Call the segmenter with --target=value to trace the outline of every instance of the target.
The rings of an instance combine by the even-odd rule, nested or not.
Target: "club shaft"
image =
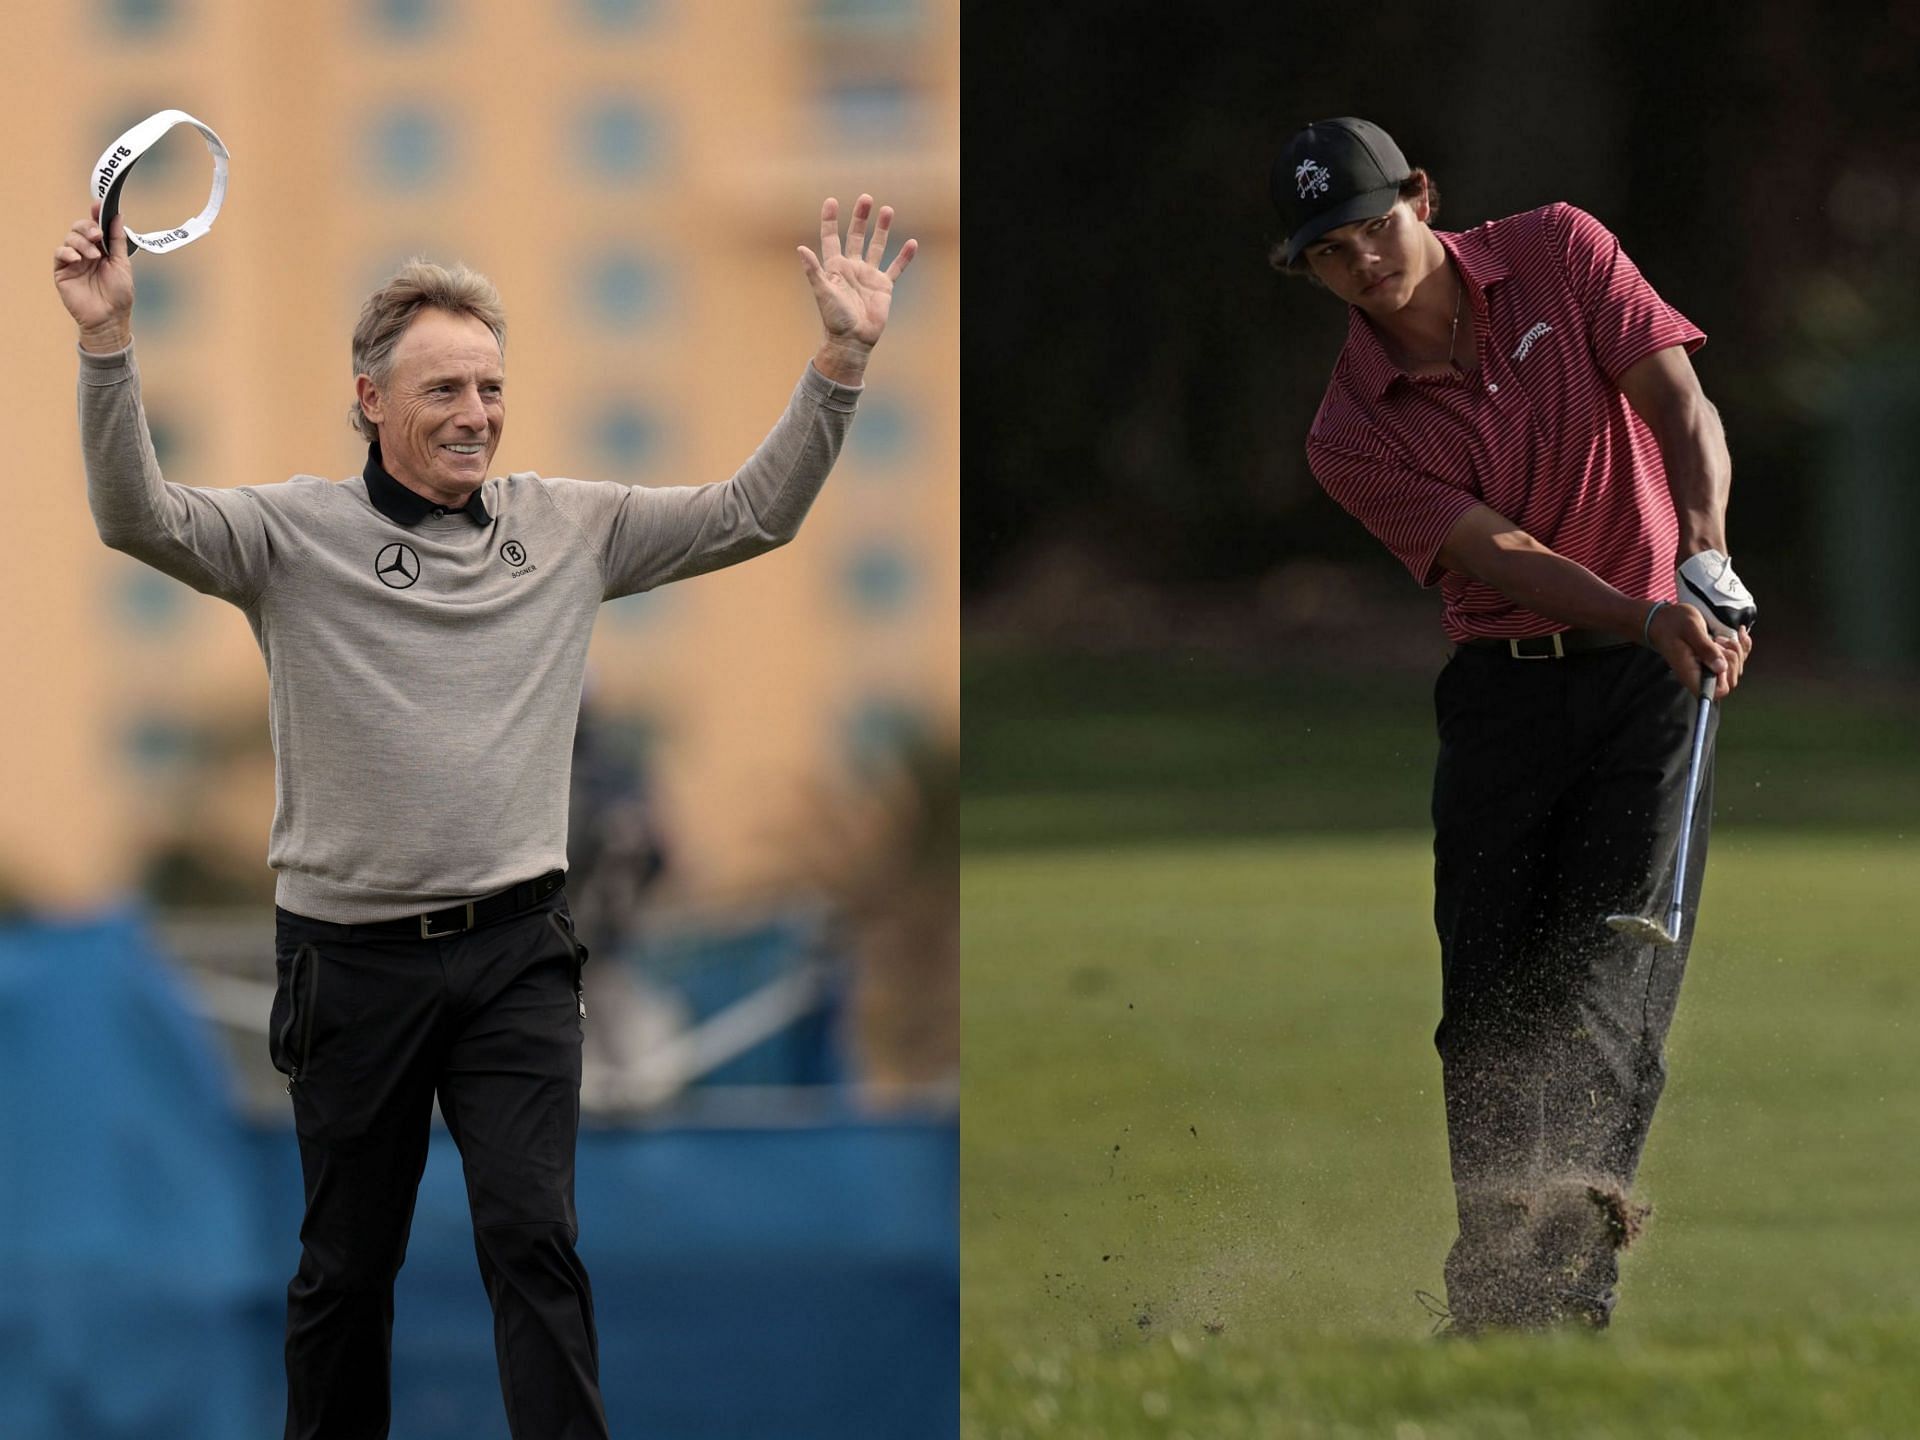
[[[1671,904],[1667,926],[1668,933],[1677,939],[1680,935],[1684,905],[1684,888],[1699,787],[1699,777],[1717,677],[1710,674],[1704,683],[1693,733],[1682,825],[1677,850]]]

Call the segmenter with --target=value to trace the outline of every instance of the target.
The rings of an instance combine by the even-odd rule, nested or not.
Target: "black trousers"
[[[573,1250],[577,1235],[573,1189],[582,1042],[580,968],[585,954],[573,937],[561,891],[515,917],[444,939],[399,938],[277,911],[276,991],[269,1039],[274,1064],[289,1076],[306,1196],[301,1261],[288,1291],[286,1440],[382,1440],[389,1432],[393,1285],[404,1258],[435,1097],[462,1156],[480,1268],[493,1311],[497,1361],[511,1434],[520,1440],[606,1440],[589,1278]]]
[[[1502,653],[1461,648],[1444,667],[1434,690],[1440,742],[1434,793],[1436,922],[1442,955],[1442,1017],[1437,1033],[1460,1230],[1445,1265],[1450,1307],[1466,1325],[1545,1323],[1569,1317],[1604,1326],[1613,1308],[1621,1214],[1598,1203],[1594,1189],[1627,1198],[1665,1079],[1663,1045],[1677,1002],[1707,853],[1713,746],[1710,727],[1689,860],[1688,905],[1678,948],[1660,948],[1618,933],[1603,923],[1609,913],[1667,916],[1697,702],[1653,651],[1623,647],[1550,660],[1518,661]]]

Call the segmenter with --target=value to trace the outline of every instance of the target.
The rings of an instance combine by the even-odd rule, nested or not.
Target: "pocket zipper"
[[[289,1053],[289,1076],[286,1089],[290,1095],[309,1059],[318,981],[318,949],[311,944],[300,947],[295,954],[289,986],[294,992],[298,1008],[293,1018],[299,1022],[300,1044],[297,1057]]]
[[[579,1017],[584,1020],[588,1014],[584,999],[584,988],[583,973],[586,951],[573,932],[571,924],[556,911],[549,911],[547,918],[550,925],[568,947],[573,959],[574,986]]]

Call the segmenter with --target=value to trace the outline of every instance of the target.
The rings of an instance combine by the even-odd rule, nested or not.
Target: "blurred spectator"
[[[644,756],[622,742],[618,730],[595,705],[591,679],[584,694],[574,741],[567,844],[569,901],[580,938],[597,961],[583,974],[583,988],[589,993],[594,1023],[586,1027],[583,1059],[582,1102],[590,1111],[623,1090],[619,1077],[632,1075],[687,1023],[686,1007],[621,960],[639,941],[646,898],[668,869],[668,848],[659,820]]]
[[[803,877],[830,900],[840,947],[852,966],[851,1042],[857,1063],[863,1101],[881,1108],[898,1107],[951,1091],[956,1100],[959,1075],[959,825],[960,759],[957,745],[911,741],[858,780],[825,790],[810,816],[806,843],[794,846]]]

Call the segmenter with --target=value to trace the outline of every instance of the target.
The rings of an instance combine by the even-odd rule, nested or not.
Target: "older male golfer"
[[[821,207],[821,252],[799,251],[826,332],[782,416],[755,454],[724,484],[654,489],[489,470],[505,422],[504,315],[494,286],[474,271],[410,261],[366,301],[353,336],[354,423],[370,444],[362,475],[225,489],[189,488],[163,480],[148,434],[131,340],[135,287],[122,222],[77,221],[54,254],[54,283],[80,331],[79,413],[91,508],[103,541],[245,612],[267,662],[278,790],[268,860],[277,873],[277,980],[269,1049],[288,1077],[306,1184],[301,1260],[287,1298],[288,1440],[368,1440],[388,1434],[393,1283],[404,1255],[435,1095],[462,1155],[509,1424],[517,1440],[606,1437],[589,1280],[577,1256],[573,1182],[581,1056],[581,961],[563,896],[569,755],[597,604],[747,559],[792,539],[840,450],[913,239],[882,269],[892,211],[861,195],[841,246],[836,200]]]
[[[1670,946],[1613,930],[1606,916],[1664,911],[1683,814],[1695,701],[1710,675],[1717,698],[1732,692],[1749,653],[1752,605],[1724,553],[1730,466],[1723,430],[1688,360],[1705,335],[1660,298],[1597,219],[1562,203],[1452,233],[1432,229],[1438,191],[1376,124],[1342,117],[1297,132],[1272,170],[1271,191],[1288,233],[1274,263],[1313,277],[1348,308],[1347,337],[1306,445],[1315,478],[1442,600],[1442,626],[1456,647],[1435,688],[1440,746],[1434,790],[1435,910],[1442,959],[1442,1016],[1437,1033],[1460,1231],[1446,1263],[1448,1297],[1458,1330],[1609,1323],[1618,1249],[1638,1223],[1630,1188],[1666,1074],[1662,1051],[1692,933],[1691,914]],[[1696,814],[1687,893],[1698,895],[1710,804]]]

